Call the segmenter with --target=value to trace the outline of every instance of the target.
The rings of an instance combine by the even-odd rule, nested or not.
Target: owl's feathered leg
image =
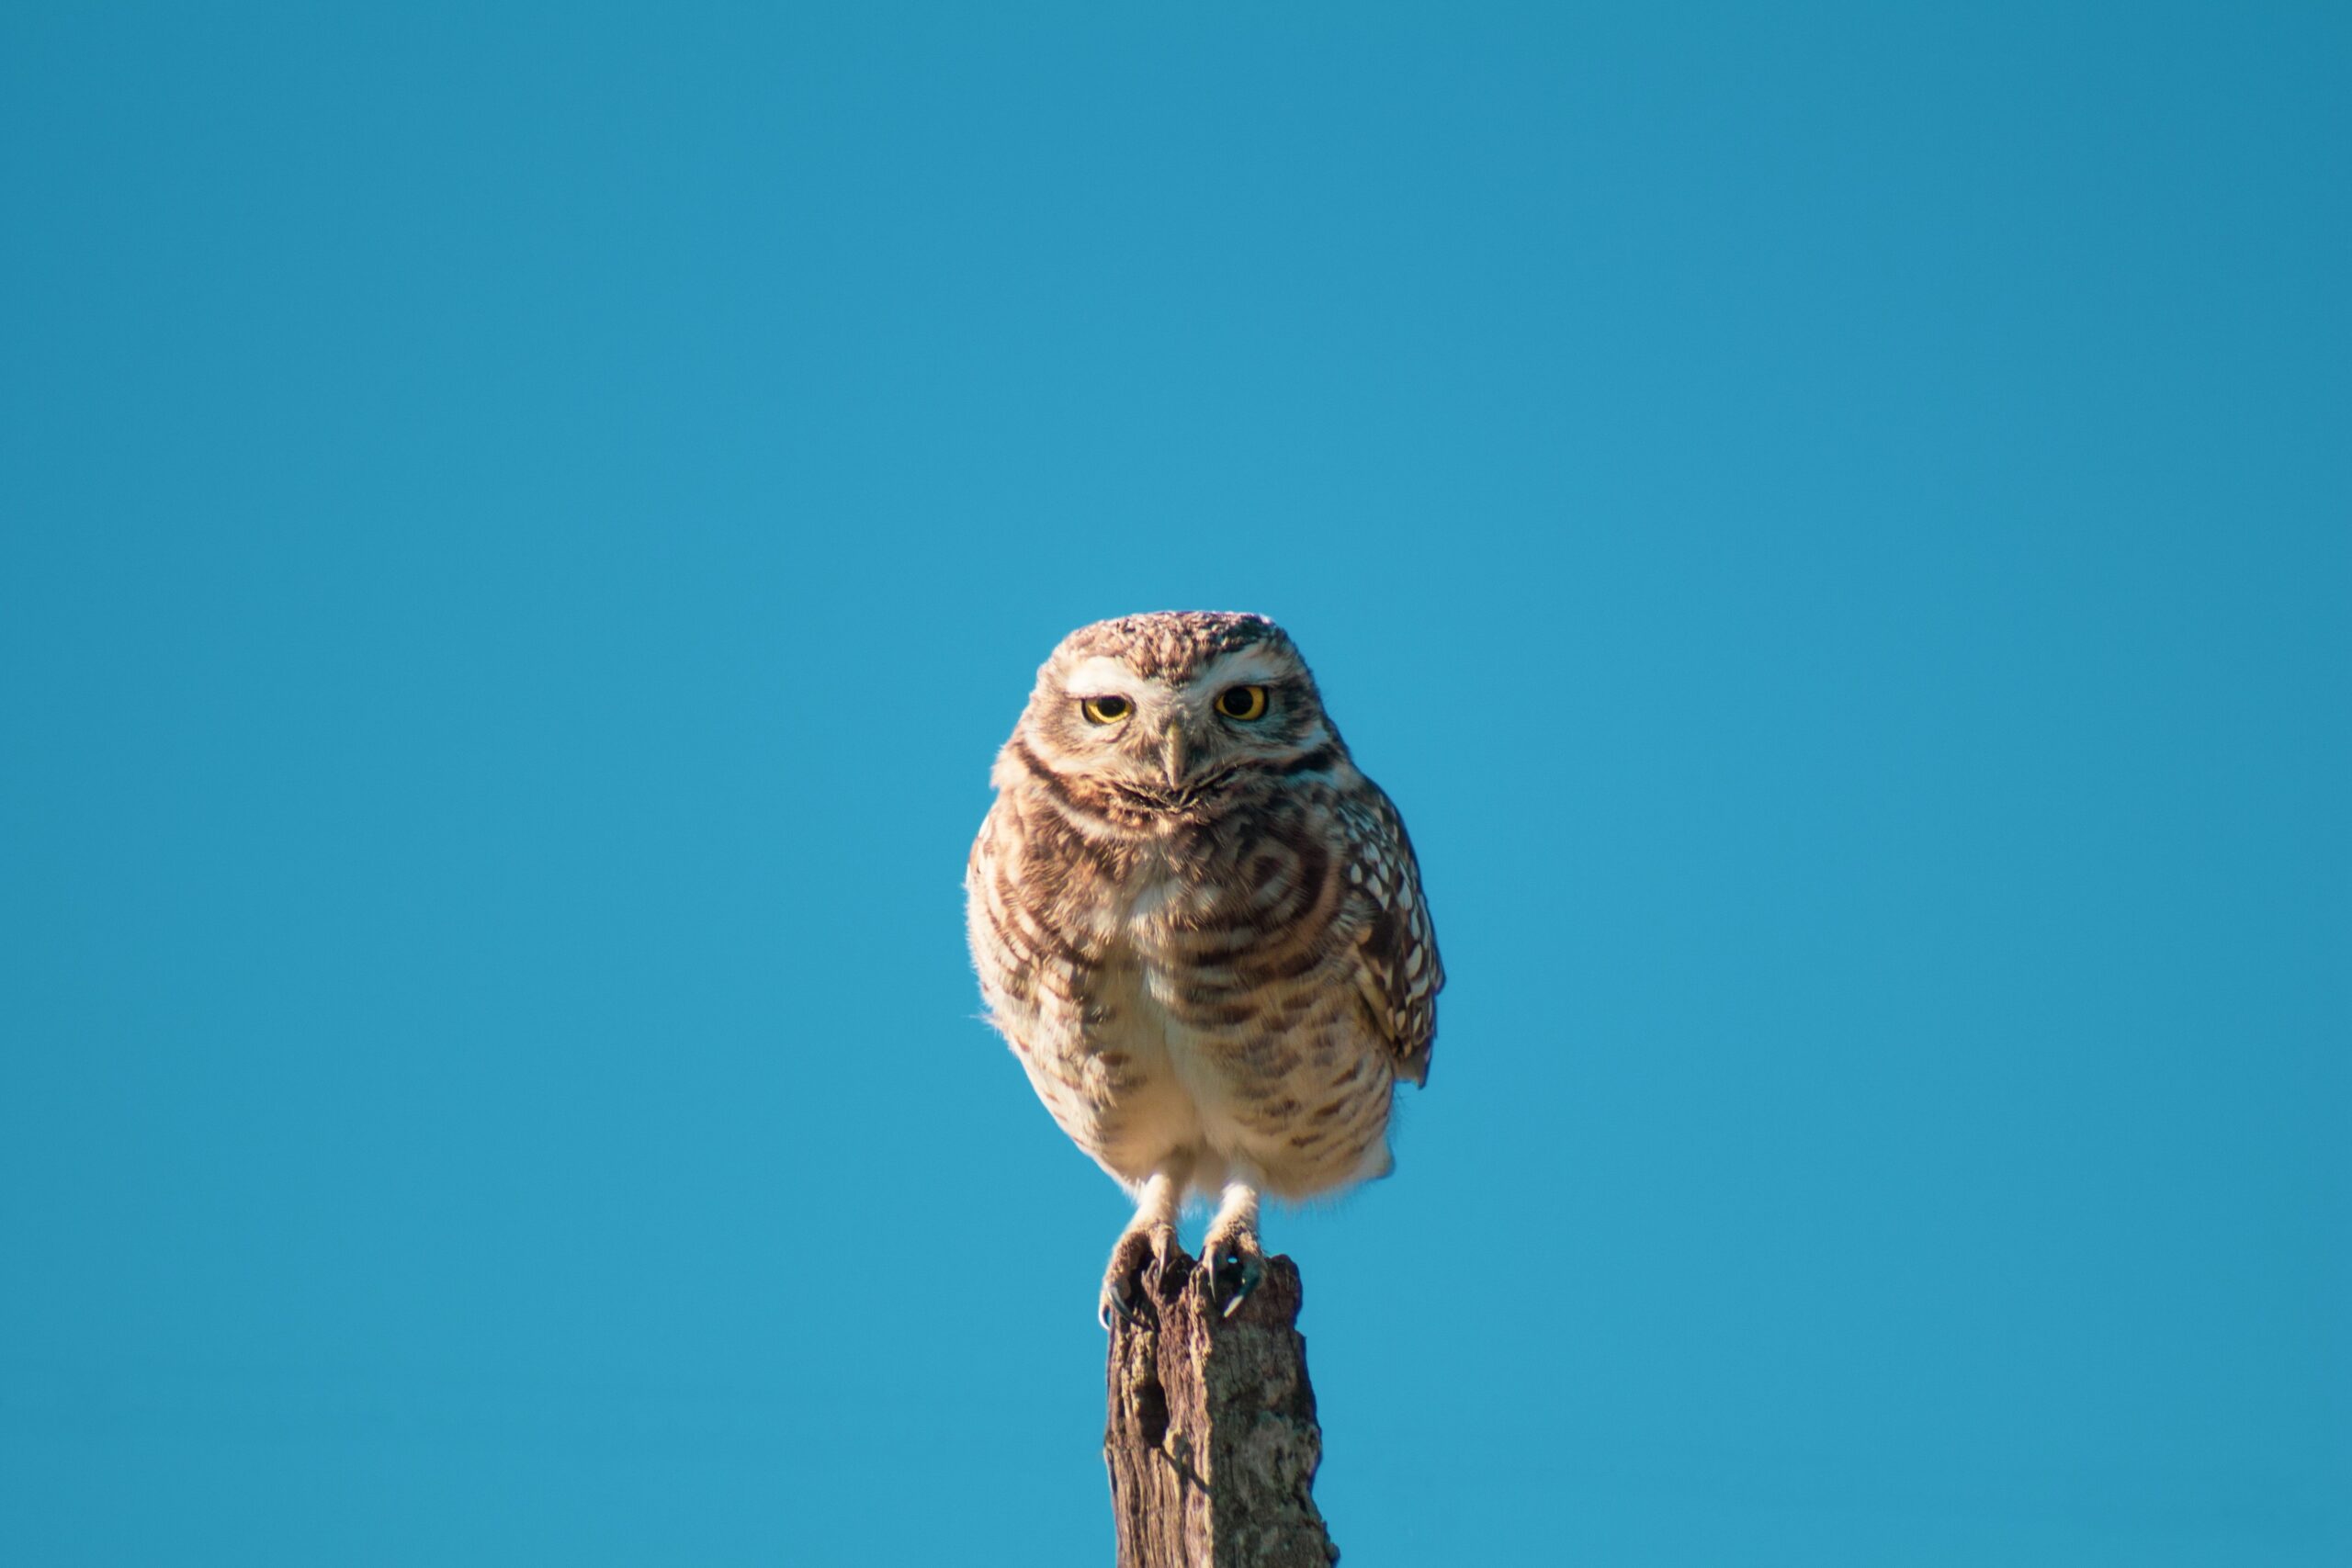
[[[1186,1181],[1186,1170],[1170,1166],[1155,1172],[1139,1189],[1137,1210],[1114,1246],[1102,1286],[1099,1306],[1099,1320],[1107,1331],[1114,1316],[1131,1324],[1141,1323],[1145,1268],[1164,1269],[1170,1256],[1180,1249],[1176,1227]]]
[[[1263,1277],[1264,1256],[1259,1241],[1259,1194],[1255,1185],[1234,1179],[1224,1185],[1220,1205],[1206,1232],[1203,1250],[1203,1263],[1210,1271],[1211,1302],[1222,1303],[1222,1314],[1230,1316]]]

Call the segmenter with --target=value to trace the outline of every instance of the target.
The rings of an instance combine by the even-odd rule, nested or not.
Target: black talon
[[[1112,1329],[1114,1316],[1131,1327],[1143,1328],[1151,1325],[1144,1304],[1153,1292],[1148,1282],[1168,1266],[1162,1248],[1165,1242],[1147,1232],[1134,1232],[1123,1237],[1114,1255],[1104,1280],[1103,1298],[1098,1309],[1098,1319],[1106,1333]]]
[[[1110,1304],[1103,1316],[1103,1326],[1107,1332],[1111,1327],[1110,1314],[1114,1312],[1116,1316],[1130,1327],[1138,1328],[1147,1326],[1147,1320],[1140,1309],[1141,1293],[1135,1289],[1133,1280],[1124,1278],[1113,1292]]]
[[[1211,1276],[1212,1303],[1222,1301],[1221,1316],[1230,1317],[1262,1280],[1263,1268],[1255,1249],[1229,1246],[1217,1249]]]

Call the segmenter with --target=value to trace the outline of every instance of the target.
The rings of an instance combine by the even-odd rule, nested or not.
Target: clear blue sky
[[[1096,1279],[1125,1201],[1054,1130],[978,1012],[959,927],[961,861],[1033,669],[1069,626],[1139,608],[1253,608],[1295,631],[1359,756],[1409,818],[1452,972],[1430,1089],[1407,1100],[1396,1179],[1268,1229],[1301,1263],[1329,1450],[1320,1495],[1351,1568],[1458,1563],[2330,1567],[2352,1557],[2352,21],[2340,6],[1258,7],[134,7],[14,3],[0,36],[0,1561],[34,1566],[1106,1562]]]

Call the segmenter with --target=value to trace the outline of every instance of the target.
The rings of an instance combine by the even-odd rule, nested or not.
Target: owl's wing
[[[1363,791],[1341,803],[1340,815],[1350,852],[1346,873],[1360,917],[1357,977],[1373,1018],[1393,1051],[1397,1075],[1419,1084],[1426,1081],[1435,1031],[1436,997],[1444,983],[1443,970],[1421,889],[1417,860],[1398,813],[1384,793],[1366,780]]]

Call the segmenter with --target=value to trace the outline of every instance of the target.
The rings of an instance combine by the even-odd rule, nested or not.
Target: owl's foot
[[[1210,1304],[1219,1307],[1223,1315],[1230,1317],[1263,1277],[1265,1258],[1258,1239],[1259,1198],[1255,1185],[1249,1179],[1235,1179],[1225,1183],[1219,1207],[1207,1230],[1203,1251]]]
[[[1218,1308],[1223,1316],[1230,1317],[1263,1278],[1265,1258],[1253,1227],[1236,1226],[1226,1230],[1212,1230],[1204,1244],[1203,1263],[1208,1276],[1207,1282],[1210,1304]]]
[[[1154,1280],[1167,1268],[1170,1257],[1181,1253],[1175,1228],[1171,1224],[1132,1227],[1123,1234],[1114,1247],[1102,1285],[1098,1318],[1107,1332],[1116,1321],[1141,1327],[1148,1322],[1147,1303],[1151,1295]]]

